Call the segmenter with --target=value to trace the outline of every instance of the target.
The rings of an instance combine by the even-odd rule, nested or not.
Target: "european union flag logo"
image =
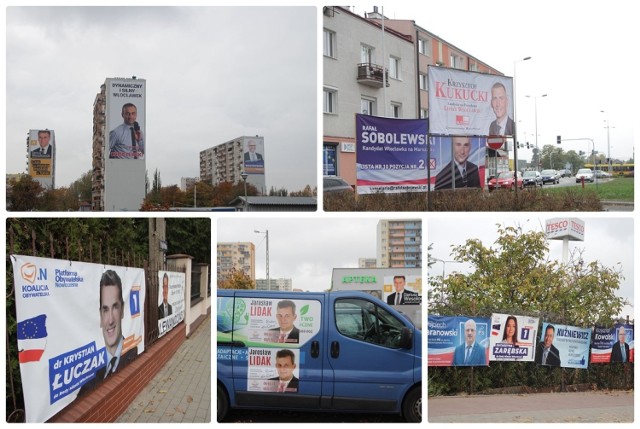
[[[39,361],[43,354],[45,349],[47,336],[46,323],[46,315],[42,314],[35,317],[18,322],[17,329],[19,360],[20,363],[25,363]]]

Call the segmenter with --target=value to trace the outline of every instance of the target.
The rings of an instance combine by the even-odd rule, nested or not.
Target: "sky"
[[[317,29],[316,7],[17,7],[6,8],[6,169],[7,173],[23,172],[26,168],[25,140],[29,129],[47,128],[55,131],[57,149],[56,186],[67,186],[92,168],[92,116],[95,97],[107,77],[138,77],[147,83],[146,116],[147,169],[149,178],[158,168],[163,185],[180,184],[180,177],[199,177],[199,152],[241,136],[264,136],[267,187],[284,187],[291,191],[303,189],[308,183],[313,188],[317,181]]]
[[[583,242],[569,241],[569,254],[582,255],[586,264],[597,260],[605,267],[616,270],[620,269],[623,277],[617,296],[624,298],[633,306],[634,300],[634,220],[630,217],[599,217],[570,214],[553,214],[543,217],[536,213],[523,216],[499,216],[495,214],[474,214],[474,218],[455,216],[432,218],[427,222],[428,243],[432,244],[431,257],[442,261],[436,261],[428,271],[429,276],[441,276],[444,268],[445,277],[454,272],[467,273],[471,268],[470,264],[454,262],[450,247],[464,244],[469,239],[479,239],[485,247],[495,247],[495,242],[498,237],[497,225],[518,227],[522,227],[523,231],[544,231],[548,219],[575,217],[585,222],[585,238]],[[562,262],[562,240],[549,240],[548,259]],[[634,310],[632,306],[625,306],[620,316],[634,318]],[[427,246],[423,246],[423,252],[426,252]]]

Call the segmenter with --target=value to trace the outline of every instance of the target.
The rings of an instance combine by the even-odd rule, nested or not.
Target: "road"
[[[599,392],[547,393],[510,395],[488,395],[441,397],[430,397],[427,402],[429,423],[605,423],[632,423],[634,419],[634,404],[633,391],[615,391]]]

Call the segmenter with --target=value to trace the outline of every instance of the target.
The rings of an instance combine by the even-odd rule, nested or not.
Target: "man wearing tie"
[[[269,380],[273,380],[278,382],[274,390],[277,392],[297,392],[299,385],[299,379],[295,377],[294,372],[296,368],[294,353],[290,350],[286,349],[281,349],[276,354],[276,368],[278,373],[277,377],[270,378]]]
[[[444,166],[436,176],[434,190],[451,189],[455,186],[455,189],[464,188],[481,188],[479,171],[477,166],[468,160],[471,150],[471,142],[470,137],[464,136],[452,136],[452,142],[453,160]]]
[[[625,363],[630,361],[630,351],[629,346],[626,342],[626,332],[624,326],[621,326],[618,331],[618,337],[619,341],[614,344],[612,348],[611,357],[610,362],[620,362]]]
[[[256,152],[257,144],[255,140],[249,140],[248,143],[248,152],[244,152],[244,161],[247,162],[255,161],[259,161],[263,160],[263,156],[260,153]]]
[[[121,114],[124,122],[111,131],[109,135],[109,159],[140,159],[144,157],[145,151],[145,146],[144,137],[137,120],[137,107],[132,103],[127,103],[122,106],[122,110]]]
[[[420,304],[419,296],[418,293],[407,290],[405,288],[406,280],[404,275],[398,275],[393,277],[394,287],[396,291],[387,297],[387,304],[392,305]]]
[[[560,355],[558,349],[552,344],[555,336],[555,327],[552,325],[547,325],[545,331],[544,342],[538,344],[536,352],[535,361],[538,364],[542,365],[560,367],[561,363]]]
[[[476,341],[476,322],[472,319],[468,319],[465,323],[465,342],[457,347],[454,352],[453,365],[456,366],[475,366],[486,365],[486,349],[478,343]]]
[[[274,342],[283,343],[299,343],[299,329],[295,327],[294,322],[297,318],[296,311],[296,307],[294,302],[290,300],[280,300],[277,305],[276,318],[279,326],[270,330],[273,335]]]
[[[47,130],[39,130],[38,133],[38,139],[39,147],[31,151],[31,158],[51,158],[52,154],[52,147],[50,144],[51,131]]]
[[[162,319],[172,314],[172,306],[168,302],[169,280],[167,273],[165,273],[163,277],[163,284],[162,288],[163,294],[163,301],[158,308],[158,320]]]
[[[514,120],[508,116],[508,112],[509,102],[505,86],[501,82],[497,82],[492,86],[491,93],[492,94],[491,101],[491,106],[497,118],[490,124],[489,131],[489,135],[509,136],[514,134]]]

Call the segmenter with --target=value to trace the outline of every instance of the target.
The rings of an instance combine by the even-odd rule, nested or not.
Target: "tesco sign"
[[[546,235],[548,239],[566,239],[574,241],[584,241],[585,227],[584,221],[574,218],[554,218],[546,221]]]

